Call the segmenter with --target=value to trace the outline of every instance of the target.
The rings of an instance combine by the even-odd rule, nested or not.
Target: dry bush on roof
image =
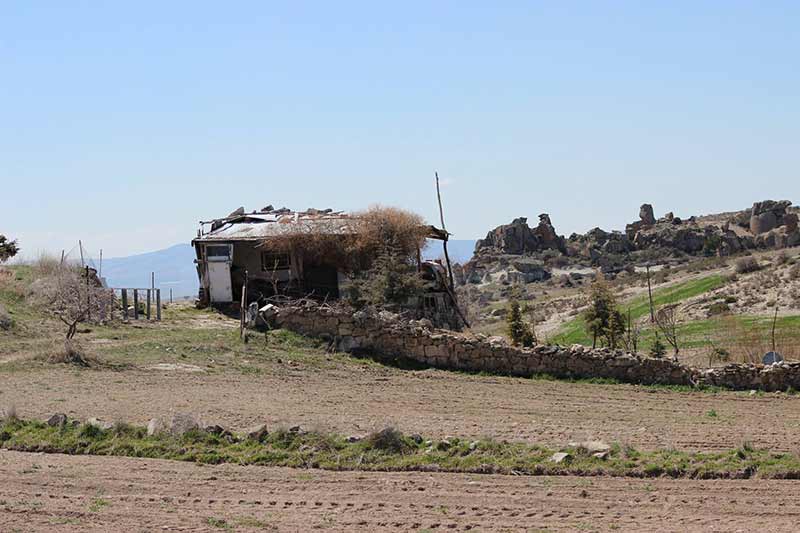
[[[354,215],[358,221],[358,230],[354,245],[354,252],[367,257],[372,257],[385,250],[389,244],[396,253],[406,257],[415,258],[418,250],[423,248],[428,234],[428,228],[421,216],[411,212],[391,207],[374,206],[367,210]]]
[[[291,231],[281,236],[271,238],[264,243],[265,247],[282,251],[300,253],[307,262],[323,262],[333,264],[357,271],[368,269],[375,258],[391,248],[392,252],[407,258],[416,258],[417,250],[424,247],[428,231],[423,219],[419,215],[396,208],[376,206],[365,211],[352,214],[346,221],[347,234],[331,233],[324,225],[304,226],[299,225]]]

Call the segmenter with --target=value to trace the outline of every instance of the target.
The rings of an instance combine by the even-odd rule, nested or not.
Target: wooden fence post
[[[156,313],[157,321],[161,321],[161,289],[159,288],[160,289],[156,289]]]
[[[123,310],[123,316],[124,320],[128,320],[129,316],[128,315],[128,306],[127,289],[121,289],[122,306]]]
[[[137,320],[139,319],[139,311],[138,304],[139,302],[138,289],[133,289],[134,309],[134,319]]]
[[[146,319],[149,321],[151,318],[151,289],[147,289],[146,292]]]

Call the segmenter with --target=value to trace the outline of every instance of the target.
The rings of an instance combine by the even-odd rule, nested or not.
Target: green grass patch
[[[165,435],[147,436],[143,428],[120,424],[109,430],[90,430],[84,425],[56,428],[37,421],[7,420],[0,424],[0,447],[17,451],[171,459],[206,464],[224,463],[338,470],[390,471],[444,471],[449,472],[548,475],[606,475],[639,477],[662,476],[681,478],[800,478],[800,461],[796,455],[754,449],[748,444],[726,452],[685,452],[674,450],[638,451],[628,446],[612,445],[607,455],[601,458],[580,447],[565,447],[560,450],[528,443],[452,438],[428,441],[419,437],[410,437],[390,428],[355,442],[336,434],[275,431],[259,442],[245,438],[214,435],[195,430],[180,437]],[[90,512],[100,512],[108,503],[97,498],[90,505]],[[570,454],[565,461],[556,464],[551,458],[557,450]]]
[[[671,304],[680,302],[721,287],[725,282],[725,276],[715,274],[660,288],[653,291],[653,302],[656,308]],[[578,344],[591,345],[591,339],[586,330],[586,324],[583,316],[579,315],[562,326],[556,336],[552,338],[552,343],[566,345]],[[646,293],[620,303],[620,308],[626,312],[626,316],[629,309],[633,321],[649,314],[649,298]]]

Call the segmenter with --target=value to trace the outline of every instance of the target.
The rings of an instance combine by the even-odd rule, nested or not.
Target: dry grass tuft
[[[759,271],[761,267],[757,259],[751,256],[743,257],[736,261],[735,269],[738,274],[745,274],[754,272]]]
[[[0,303],[0,330],[6,331],[11,329],[13,325],[13,320],[8,312],[4,306]]]
[[[81,344],[73,340],[67,340],[62,343],[60,342],[54,343],[53,347],[44,358],[48,363],[59,364],[69,364],[87,368],[95,366],[100,362],[93,356],[87,354]]]
[[[65,266],[61,263],[60,259],[53,255],[45,252],[40,252],[36,259],[31,264],[36,278],[42,278],[54,276],[57,273]]]
[[[371,433],[365,440],[368,446],[375,449],[396,453],[401,453],[406,450],[409,446],[402,433],[396,427],[388,426],[378,431]]]

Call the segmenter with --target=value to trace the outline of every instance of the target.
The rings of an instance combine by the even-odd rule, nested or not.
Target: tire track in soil
[[[515,531],[519,530],[578,531],[709,531],[796,531],[799,499],[792,482],[767,480],[691,480],[505,476],[449,474],[334,472],[226,465],[212,467],[158,460],[34,454],[0,451],[0,523],[2,531],[220,531],[227,527],[240,531],[364,531]]]

